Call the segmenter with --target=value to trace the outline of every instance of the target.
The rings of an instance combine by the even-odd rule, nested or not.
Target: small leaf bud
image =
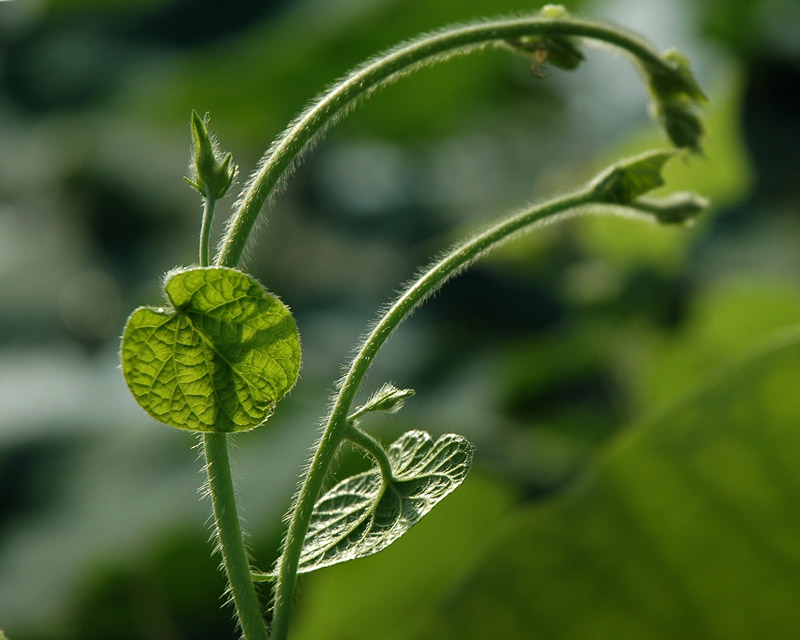
[[[413,389],[399,389],[390,383],[385,383],[378,391],[374,393],[364,405],[355,412],[359,415],[370,412],[379,411],[389,413],[395,413],[401,409],[408,398],[412,397],[415,393]]]
[[[217,150],[216,145],[209,133],[207,126],[208,116],[201,118],[197,112],[193,110],[192,117],[192,159],[190,164],[192,176],[185,178],[188,183],[206,198],[221,199],[226,195],[237,174],[238,168],[233,162],[231,153],[223,154]]]

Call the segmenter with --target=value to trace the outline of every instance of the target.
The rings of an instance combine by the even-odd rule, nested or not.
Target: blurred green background
[[[710,97],[706,154],[668,169],[671,188],[696,190],[712,199],[713,209],[688,232],[602,218],[570,221],[516,241],[451,283],[390,340],[369,377],[368,391],[389,380],[419,392],[399,415],[373,419],[369,429],[387,442],[408,428],[464,433],[479,449],[468,481],[407,536],[374,558],[321,571],[301,580],[295,630],[298,638],[729,638],[798,637],[800,584],[800,408],[796,390],[800,372],[800,214],[800,4],[792,0],[588,0],[568,3],[569,10],[631,27],[663,49],[674,46],[687,54]],[[201,203],[182,180],[188,160],[190,111],[211,112],[213,128],[247,175],[273,137],[318,91],[364,58],[420,32],[480,16],[537,10],[518,0],[289,0],[266,2],[190,0],[13,0],[0,2],[0,625],[12,640],[237,638],[209,538],[209,503],[197,495],[203,479],[192,436],[154,423],[132,402],[118,369],[118,338],[127,315],[136,305],[160,303],[159,278],[168,268],[195,262]],[[277,553],[283,514],[341,366],[377,310],[418,267],[451,242],[508,210],[579,184],[610,159],[666,143],[647,116],[645,90],[627,61],[596,49],[579,71],[532,78],[527,61],[492,50],[421,72],[378,94],[337,126],[305,160],[257,233],[246,267],[293,308],[303,338],[304,363],[300,382],[266,428],[236,438],[235,470],[256,564],[266,570]],[[351,451],[342,456],[337,476],[365,467],[366,460]]]

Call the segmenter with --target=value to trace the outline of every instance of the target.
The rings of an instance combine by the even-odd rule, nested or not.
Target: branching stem
[[[586,190],[557,199],[517,214],[490,228],[453,249],[429,268],[401,294],[380,319],[364,342],[352,362],[341,384],[322,436],[297,499],[277,571],[278,577],[276,588],[272,640],[284,640],[287,635],[290,612],[300,554],[311,517],[313,506],[321,490],[330,465],[342,441],[349,434],[347,415],[359,386],[378,351],[390,335],[415,308],[452,276],[466,268],[475,260],[521,231],[565,215],[591,203],[591,193]]]
[[[355,70],[303,112],[265,154],[259,168],[244,189],[222,241],[215,264],[232,268],[238,264],[260,211],[312,141],[365,96],[416,68],[484,47],[531,36],[583,38],[607,43],[630,55],[635,63],[650,71],[678,75],[677,67],[663,58],[643,40],[617,28],[578,19],[532,17],[482,22],[453,28],[425,36],[378,56]],[[368,367],[387,338],[416,307],[448,279],[483,254],[519,232],[592,203],[590,191],[581,191],[517,214],[451,250],[411,284],[379,320],[351,364],[339,391],[294,506],[277,572],[272,640],[286,640],[299,560],[314,505],[341,442],[348,436],[369,451],[372,444],[355,431],[346,416]],[[260,615],[241,532],[230,478],[226,434],[212,434],[204,436],[211,489],[223,557],[246,639],[266,639],[266,631]],[[206,202],[200,250],[202,264],[208,264],[208,238],[214,202]],[[385,457],[375,456],[385,473],[389,461]]]
[[[628,53],[642,65],[670,74],[676,70],[643,40],[615,27],[578,19],[512,18],[465,25],[422,37],[377,57],[354,71],[304,111],[266,153],[257,172],[246,185],[226,233],[216,262],[221,266],[236,266],[241,258],[247,239],[264,204],[310,142],[363,97],[400,76],[422,66],[470,52],[487,45],[534,35],[579,37],[605,42]]]
[[[383,478],[385,482],[391,481],[393,477],[392,467],[386,451],[381,444],[369,434],[359,428],[351,422],[344,436],[353,443],[366,450],[379,466]]]

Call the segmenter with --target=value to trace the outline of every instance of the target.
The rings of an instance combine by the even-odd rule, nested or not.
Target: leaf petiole
[[[200,266],[208,266],[210,262],[209,243],[212,224],[216,203],[216,199],[211,197],[204,197],[203,213],[199,243],[199,262]]]
[[[345,438],[368,452],[378,465],[385,483],[391,482],[394,478],[391,463],[385,450],[380,442],[364,431],[357,427],[354,422],[348,421],[349,425],[345,434]]]

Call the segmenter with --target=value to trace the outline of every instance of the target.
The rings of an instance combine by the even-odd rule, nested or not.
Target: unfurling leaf
[[[228,432],[249,430],[260,425],[269,418],[277,401],[292,388],[297,378],[300,364],[300,342],[294,320],[287,307],[252,278],[235,269],[216,267],[199,267],[176,272],[167,278],[164,291],[172,306],[168,309],[141,307],[135,310],[126,324],[122,344],[122,367],[126,382],[138,403],[155,419],[177,428],[205,432]]]
[[[666,132],[671,142],[678,148],[686,148],[695,151],[701,151],[701,140],[704,133],[703,122],[694,105],[689,100],[675,100],[667,102],[656,102],[653,108],[654,115]]]
[[[646,67],[649,83],[649,88],[653,95],[658,101],[665,102],[687,98],[697,105],[705,104],[708,100],[691,71],[689,61],[684,55],[674,49],[670,49],[662,55],[663,60],[673,67],[673,73],[666,73],[662,69],[654,67]]]
[[[409,388],[403,389],[399,389],[390,383],[385,383],[382,387],[369,398],[366,403],[357,409],[354,414],[359,416],[371,412],[379,411],[389,413],[395,413],[403,407],[406,400],[414,395],[414,390]]]
[[[669,50],[663,54],[662,58],[670,70],[648,64],[643,67],[650,91],[654,99],[651,109],[653,114],[666,132],[671,142],[678,148],[687,148],[694,151],[700,151],[704,128],[699,112],[699,107],[705,104],[708,100],[691,71],[688,59],[675,50]]]
[[[592,182],[592,190],[596,201],[612,204],[629,205],[633,203],[636,198],[652,190],[664,185],[662,170],[666,162],[675,155],[676,151],[651,151],[635,157],[616,163],[597,176]]]
[[[420,431],[409,431],[391,445],[388,452],[393,474],[392,482],[385,482],[378,468],[351,477],[339,483],[319,499],[315,506],[300,559],[299,572],[303,573],[339,563],[371,555],[386,548],[404,534],[446,496],[462,483],[470,468],[474,447],[461,435],[447,433],[434,442],[428,433]]]

